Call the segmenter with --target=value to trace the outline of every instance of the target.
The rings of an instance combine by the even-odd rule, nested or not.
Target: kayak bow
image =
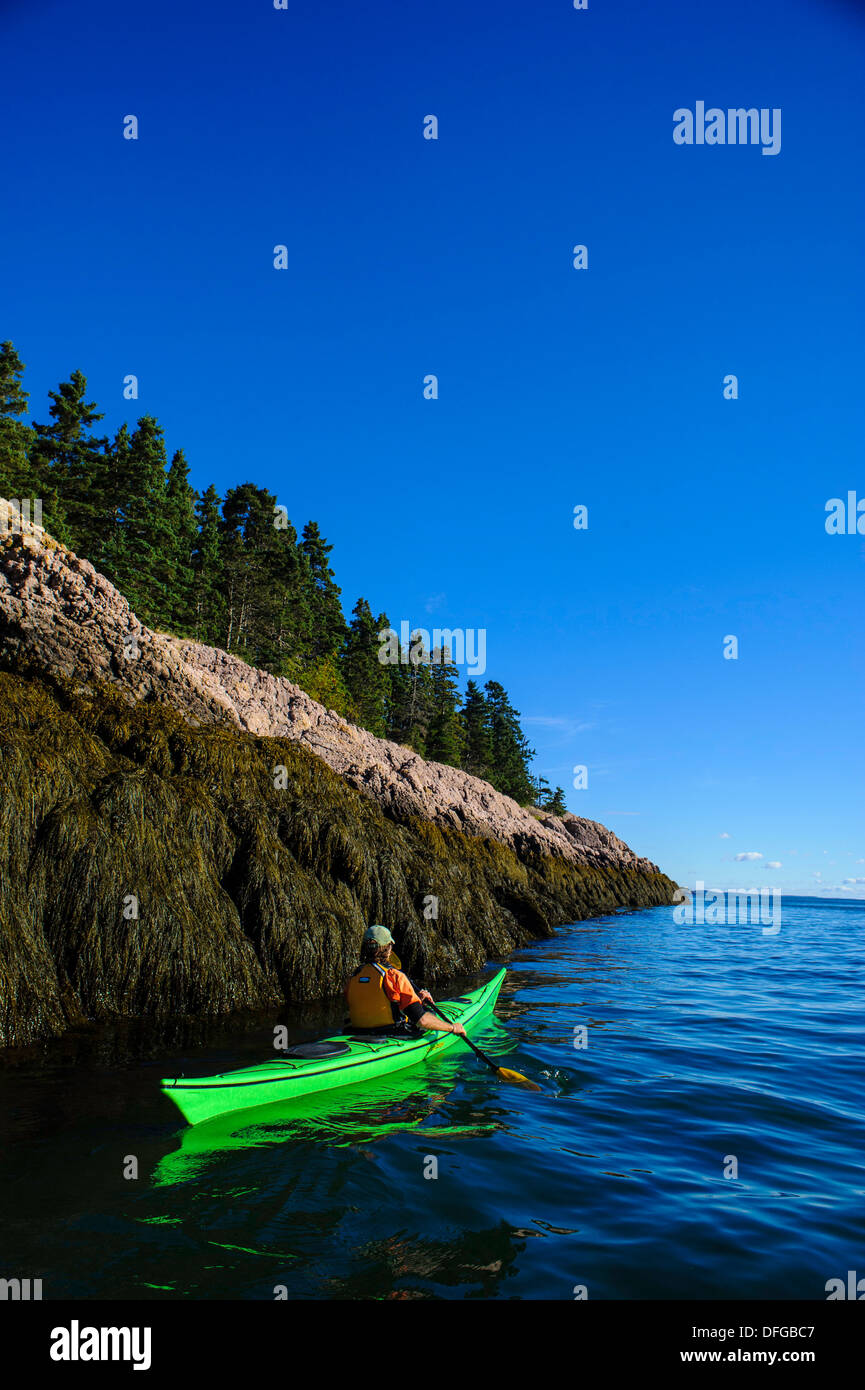
[[[277,1101],[289,1100],[348,1085],[360,1084],[419,1064],[462,1040],[457,1035],[430,1030],[417,1037],[372,1036],[364,1037],[345,1034],[289,1050],[283,1057],[250,1067],[208,1077],[163,1079],[162,1090],[173,1100],[189,1124],[194,1125],[223,1114]],[[468,1033],[493,1011],[506,973],[504,968],[479,989],[442,1004],[439,1011],[451,1021],[460,1021]]]

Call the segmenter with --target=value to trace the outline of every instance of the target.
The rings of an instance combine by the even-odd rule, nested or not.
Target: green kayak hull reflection
[[[443,1052],[464,1044],[457,1035],[430,1030],[415,1038],[395,1037],[361,1038],[347,1034],[332,1037],[313,1049],[326,1055],[311,1056],[293,1055],[291,1049],[284,1058],[209,1077],[162,1079],[162,1090],[173,1100],[189,1124],[194,1125],[224,1114],[280,1101],[290,1101],[340,1087],[359,1085],[437,1059]],[[454,1000],[441,1002],[440,1007],[449,1020],[462,1023],[468,1034],[493,1011],[506,973],[503,968],[483,986]]]

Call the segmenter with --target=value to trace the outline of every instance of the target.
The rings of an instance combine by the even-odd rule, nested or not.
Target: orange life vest
[[[392,1005],[383,988],[386,971],[380,964],[363,965],[351,978],[346,991],[351,1025],[356,1028],[391,1027],[399,1018],[399,1010]]]

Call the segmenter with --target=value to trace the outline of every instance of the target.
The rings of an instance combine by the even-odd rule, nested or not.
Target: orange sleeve
[[[384,983],[384,991],[391,1002],[403,1009],[414,1003],[421,1002],[408,977],[401,971],[391,968],[386,971]]]

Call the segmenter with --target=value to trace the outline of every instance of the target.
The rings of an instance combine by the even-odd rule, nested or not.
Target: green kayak
[[[229,1112],[307,1096],[330,1089],[363,1083],[419,1064],[460,1043],[459,1036],[431,1030],[416,1037],[363,1036],[344,1034],[288,1050],[283,1056],[261,1064],[208,1077],[163,1079],[161,1084],[189,1123],[194,1125]],[[494,1009],[506,972],[503,968],[479,989],[438,1005],[450,1020],[461,1022],[469,1035]]]

